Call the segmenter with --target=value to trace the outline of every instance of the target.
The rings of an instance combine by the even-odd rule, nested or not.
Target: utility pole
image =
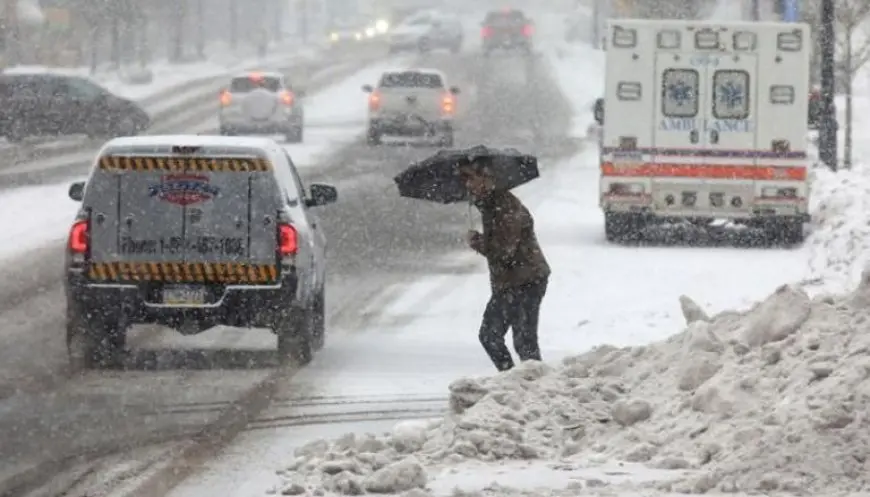
[[[822,0],[820,17],[821,21],[820,37],[821,59],[821,93],[822,113],[819,134],[819,159],[832,170],[836,171],[838,167],[838,147],[836,111],[834,103],[835,85],[835,11],[834,0]]]

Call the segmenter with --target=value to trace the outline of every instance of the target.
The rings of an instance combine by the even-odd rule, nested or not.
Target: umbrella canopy
[[[496,189],[509,190],[539,177],[537,160],[535,156],[523,154],[514,149],[496,149],[480,145],[469,149],[449,150],[442,150],[435,155],[414,164],[394,178],[398,188],[400,196],[448,204],[472,200],[460,174],[460,167],[479,160],[486,164],[495,182]]]

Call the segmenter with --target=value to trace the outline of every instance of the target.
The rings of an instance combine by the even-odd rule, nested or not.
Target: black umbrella
[[[461,166],[480,160],[487,165],[495,182],[496,189],[509,190],[539,177],[537,158],[531,155],[522,154],[514,149],[495,149],[480,145],[469,149],[451,150],[441,150],[435,155],[414,164],[394,178],[401,196],[410,198],[433,201],[445,204],[462,202],[471,200],[459,172]]]

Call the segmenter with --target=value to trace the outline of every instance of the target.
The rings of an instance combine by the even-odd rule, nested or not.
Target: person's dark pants
[[[538,327],[541,302],[546,292],[548,280],[542,279],[515,287],[493,292],[485,310],[479,334],[480,342],[498,370],[503,371],[510,369],[515,365],[505,342],[505,336],[510,328],[513,332],[514,348],[521,361],[532,360],[542,360],[538,340]]]

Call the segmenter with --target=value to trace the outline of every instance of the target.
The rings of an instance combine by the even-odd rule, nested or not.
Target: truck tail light
[[[451,115],[455,112],[455,100],[452,94],[446,93],[442,98],[441,107],[442,105],[442,111],[444,114]]]
[[[220,100],[220,104],[223,106],[229,106],[232,101],[232,97],[229,91],[225,90],[223,90],[220,94],[219,98]]]
[[[68,242],[68,248],[71,253],[83,255],[87,254],[89,247],[89,222],[85,220],[75,221],[70,230]]]
[[[296,255],[298,251],[298,232],[293,225],[284,223],[278,225],[278,252],[281,257]]]
[[[637,138],[629,136],[621,136],[619,139],[619,150],[637,150]]]
[[[280,99],[283,105],[292,106],[295,100],[295,97],[293,93],[289,91],[284,91],[280,93]]]
[[[376,111],[380,109],[381,103],[381,94],[377,91],[375,91],[370,94],[369,99],[369,111]]]
[[[530,24],[525,24],[522,29],[522,35],[526,37],[531,37],[534,33],[534,27]]]
[[[493,33],[493,29],[492,28],[488,26],[484,26],[481,31],[481,37],[484,38],[489,38],[491,37]]]

